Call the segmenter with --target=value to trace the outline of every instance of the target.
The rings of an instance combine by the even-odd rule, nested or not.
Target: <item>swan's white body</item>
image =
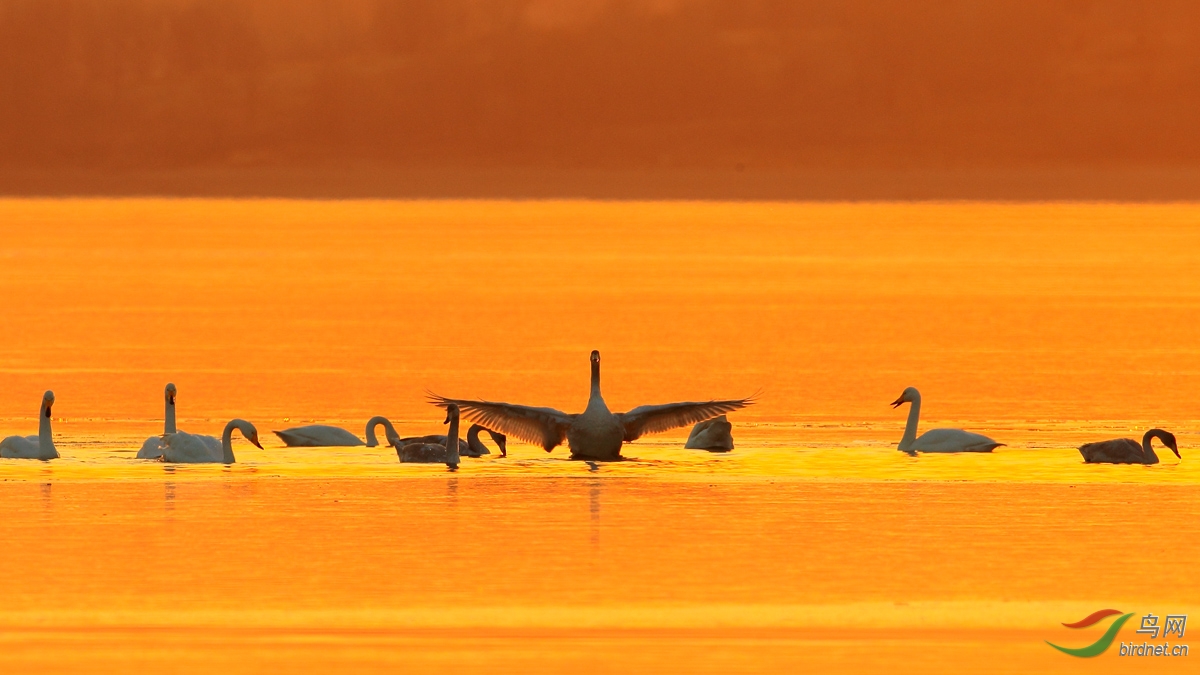
[[[899,450],[912,454],[919,452],[931,453],[988,452],[1003,445],[986,436],[960,429],[933,429],[917,437],[916,433],[918,425],[921,405],[921,396],[917,389],[909,386],[893,404],[895,408],[907,401],[911,406],[904,434],[898,446]]]
[[[46,460],[58,458],[59,454],[53,442],[51,423],[51,410],[55,399],[52,391],[45,391],[39,411],[39,434],[35,436],[11,436],[0,440],[0,457],[19,459],[35,459]]]
[[[724,414],[713,419],[695,424],[685,444],[685,449],[699,449],[717,452],[730,451],[735,448],[731,432],[732,426]]]
[[[339,427],[327,425],[308,425],[274,432],[288,447],[342,447],[363,446],[364,442],[352,433]]]
[[[246,439],[261,449],[256,428],[250,423],[240,419],[234,419],[227,424],[220,440],[211,436],[177,432],[173,434],[164,434],[163,439],[165,447],[161,460],[170,463],[216,463],[231,464],[236,462],[232,449],[232,432],[236,427]]]
[[[590,397],[583,413],[570,415],[552,408],[526,406],[496,402],[454,399],[432,396],[432,403],[440,406],[457,405],[469,419],[530,443],[539,444],[548,452],[566,440],[573,459],[619,460],[622,443],[635,441],[643,434],[659,432],[699,422],[753,404],[751,399],[677,403],[641,406],[624,413],[611,413],[600,392],[600,354],[593,350],[591,357],[592,372]]]
[[[363,446],[364,442],[350,432],[342,428],[329,425],[308,425],[274,432],[288,447],[348,447]],[[367,421],[365,432],[367,439],[365,447],[375,447],[379,445],[375,430],[376,426],[383,425],[389,443],[394,445],[393,441],[399,437],[390,421],[381,416],[376,416]]]
[[[164,424],[164,434],[172,434],[177,432],[176,425],[175,403],[177,390],[173,383],[167,383],[164,392],[165,403]],[[146,439],[136,456],[139,459],[157,459],[162,456],[165,446],[163,442],[163,435],[156,435]]]

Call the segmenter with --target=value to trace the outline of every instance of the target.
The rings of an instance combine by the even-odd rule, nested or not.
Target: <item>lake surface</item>
[[[9,322],[0,342],[0,434],[35,434],[41,392],[52,388],[58,461],[0,461],[4,576],[0,575],[0,666],[13,671],[324,672],[332,669],[515,672],[688,671],[1141,672],[1145,659],[1071,659],[1044,644],[1087,645],[1100,630],[1061,627],[1101,608],[1162,615],[1199,609],[1200,499],[1200,271],[1200,206],[1096,204],[785,204],[546,202],[344,202],[131,200],[0,200],[0,309]],[[367,416],[386,414],[404,436],[441,432],[443,414],[424,402],[425,391],[579,410],[586,401],[589,350],[602,350],[605,398],[616,411],[655,402],[759,395],[759,404],[731,415],[738,449],[719,455],[682,450],[686,429],[639,440],[624,450],[631,461],[592,466],[513,441],[508,455],[469,460],[453,475],[443,467],[399,465],[391,448],[285,449],[269,430],[320,421],[360,432]],[[235,415],[257,424],[265,450],[236,439],[234,466],[168,466],[133,459],[143,439],[162,431],[162,387],[177,383],[180,429],[215,434]],[[962,426],[1008,443],[991,455],[909,457],[895,450],[907,414],[888,405],[910,384],[924,394],[922,428]],[[1183,456],[1151,467],[1085,466],[1074,447],[1089,440],[1140,435],[1154,425],[1176,432]],[[1155,670],[1189,672],[1188,659],[1155,658]],[[1141,642],[1133,619],[1119,639]]]

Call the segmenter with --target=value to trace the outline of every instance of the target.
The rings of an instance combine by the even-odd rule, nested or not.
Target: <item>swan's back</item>
[[[693,428],[685,445],[685,449],[700,449],[712,451],[729,451],[735,448],[731,432],[732,426],[724,414],[715,418],[696,424]]]
[[[416,444],[438,445],[444,449],[447,439],[447,435],[428,435],[420,437],[413,437],[403,438],[399,440],[399,447]],[[458,441],[460,455],[478,457],[485,453],[491,454],[485,447],[483,453],[476,453],[469,447],[469,443],[461,437]]]
[[[148,437],[135,457],[141,459],[157,459],[162,457],[165,446],[162,435]]]
[[[433,443],[422,443],[418,442],[405,444],[397,450],[398,458],[401,463],[445,463],[448,458],[448,453],[445,445]]]
[[[339,427],[324,425],[308,425],[274,432],[288,447],[335,447],[361,446],[365,443],[356,436],[348,431]]]
[[[997,447],[1005,445],[983,435],[959,429],[933,429],[923,434],[917,438],[910,450],[927,453],[970,452],[990,452]]]
[[[164,450],[162,457],[164,461],[175,463],[192,463],[221,462],[223,458],[221,441],[211,436],[178,432],[163,435]]]
[[[39,435],[29,436],[9,436],[0,441],[0,457],[7,458],[30,459],[45,459],[58,457],[57,451],[52,457],[43,457],[41,452]]]
[[[1141,444],[1132,439],[1122,438],[1085,444],[1078,448],[1086,463],[1132,463],[1145,464],[1146,460]]]

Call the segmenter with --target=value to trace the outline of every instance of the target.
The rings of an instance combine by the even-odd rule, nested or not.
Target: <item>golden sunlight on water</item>
[[[815,204],[0,200],[0,308],[8,321],[0,349],[0,434],[35,434],[41,391],[55,390],[54,430],[61,460],[0,462],[5,575],[0,576],[0,664],[24,671],[169,670],[182,672],[459,670],[605,672],[621,669],[690,671],[1135,672],[1141,662],[1116,656],[1073,660],[1042,642],[1082,645],[1098,636],[1059,626],[1103,607],[1164,614],[1200,608],[1200,581],[1187,571],[1199,555],[1195,458],[1200,438],[1200,207],[1184,205]],[[387,414],[407,436],[443,429],[424,391],[581,410],[587,396],[587,353],[603,352],[605,396],[611,407],[761,394],[759,404],[731,415],[738,449],[724,456],[682,450],[686,429],[640,440],[624,450],[635,461],[590,466],[513,441],[508,456],[468,460],[454,476],[432,466],[400,466],[390,448],[285,449],[268,431],[318,421],[360,432],[367,416]],[[257,423],[266,449],[236,440],[234,466],[167,466],[133,459],[143,439],[162,430],[162,386],[176,382],[181,429],[215,434],[235,415]],[[924,394],[922,427],[963,426],[1009,444],[990,455],[909,457],[895,450],[907,413],[887,406],[909,384]],[[1084,441],[1140,434],[1153,425],[1176,432],[1184,459],[1151,466],[1085,466],[1074,447]],[[1187,659],[1155,659],[1155,668],[1186,670]]]

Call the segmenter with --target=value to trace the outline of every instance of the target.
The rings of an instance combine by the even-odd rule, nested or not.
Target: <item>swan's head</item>
[[[260,449],[263,449],[259,439],[258,431],[252,423],[240,419],[232,420],[232,424],[239,429],[247,440]]]
[[[920,396],[918,390],[913,387],[907,387],[899,398],[894,401],[891,405],[895,408],[905,403],[911,403],[919,400]]]
[[[443,424],[448,424],[453,420],[451,419],[457,420],[460,414],[458,406],[452,403],[446,406],[447,414]]]
[[[590,360],[592,364],[599,364],[600,360],[600,354],[598,350],[593,350],[590,356]]]
[[[177,394],[177,387],[172,383],[168,383],[165,388],[165,392],[164,393],[167,404],[174,406]]]
[[[505,434],[494,432],[488,430],[490,435],[500,451],[502,455],[506,455],[507,449],[507,438]]]
[[[43,415],[47,418],[51,417],[51,409],[55,401],[55,396],[53,392],[48,390],[44,394],[42,403]]]
[[[1175,436],[1169,432],[1163,431],[1159,437],[1163,444],[1173,452],[1177,457],[1181,459],[1181,456],[1179,452]]]

